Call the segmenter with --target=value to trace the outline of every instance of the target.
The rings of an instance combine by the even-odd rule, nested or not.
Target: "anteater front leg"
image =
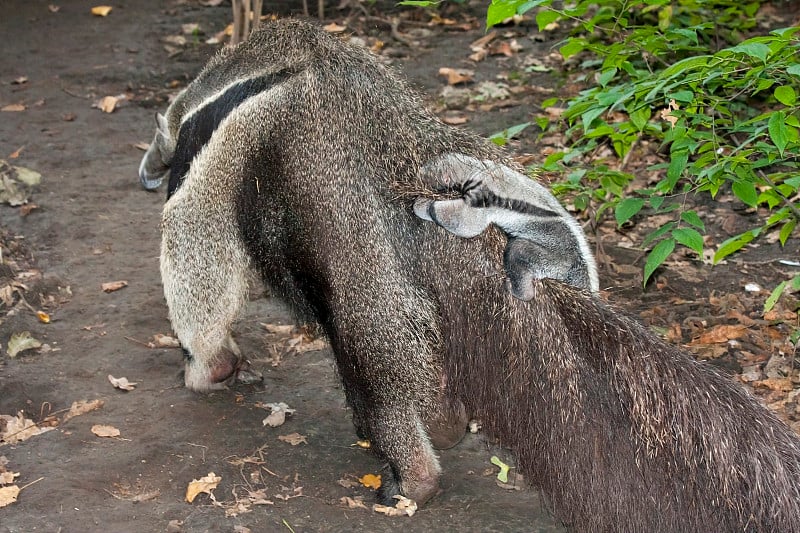
[[[205,177],[191,175],[165,205],[162,217],[161,274],[172,327],[186,352],[185,383],[189,389],[200,391],[222,388],[242,372],[256,379],[257,375],[249,370],[230,334],[231,325],[245,301],[247,289],[248,257],[235,224],[233,207],[225,194],[197,193],[203,187],[197,183]]]

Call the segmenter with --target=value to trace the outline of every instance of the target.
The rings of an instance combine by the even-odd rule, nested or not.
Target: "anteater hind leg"
[[[401,494],[422,504],[436,494],[441,470],[425,422],[437,419],[441,365],[435,358],[433,349],[438,343],[434,329],[435,315],[431,303],[419,296],[406,280],[398,278],[398,270],[381,250],[372,249],[370,257],[378,256],[387,260],[380,262],[363,262],[347,276],[336,276],[329,279],[331,294],[327,301],[334,319],[327,326],[340,375],[344,385],[358,431],[371,441],[373,451],[389,464],[383,476],[379,497],[384,504],[393,505],[398,501],[393,497]],[[386,306],[386,294],[395,297],[391,314],[380,311]],[[383,266],[381,275],[368,270],[370,266]],[[448,444],[456,439],[447,437]]]
[[[188,180],[166,204],[162,216],[161,274],[172,326],[186,352],[185,383],[188,388],[200,391],[221,388],[243,370],[244,363],[237,347],[230,335],[230,328],[245,300],[247,289],[248,256],[241,242],[233,215],[234,208],[224,197],[208,198],[210,194],[194,194],[193,180]]]

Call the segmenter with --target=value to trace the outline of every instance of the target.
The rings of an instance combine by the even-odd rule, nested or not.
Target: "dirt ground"
[[[378,473],[382,465],[358,445],[328,350],[314,350],[296,333],[262,326],[294,323],[280,303],[256,292],[235,331],[243,350],[264,374],[264,383],[202,396],[181,387],[181,350],[152,346],[154,334],[171,334],[158,273],[159,217],[165,195],[143,192],[136,177],[142,143],[151,141],[155,110],[164,111],[168,96],[186,84],[218,46],[204,42],[230,22],[230,6],[208,7],[193,1],[119,0],[106,18],[90,15],[90,3],[66,0],[53,4],[14,0],[1,2],[0,107],[21,103],[25,110],[0,112],[0,158],[43,174],[30,199],[36,209],[0,206],[4,261],[1,279],[23,284],[0,320],[0,415],[23,415],[53,430],[15,444],[0,445],[0,471],[18,472],[19,501],[0,509],[0,532],[147,531],[441,531],[522,532],[563,530],[544,508],[536,489],[498,487],[492,454],[513,465],[511,454],[470,433],[455,449],[442,452],[444,492],[410,518],[391,518],[341,502],[345,496],[372,506],[372,490],[355,481],[365,474]],[[787,354],[790,319],[766,321],[758,314],[769,289],[795,271],[777,260],[798,258],[796,242],[784,248],[766,241],[740,258],[711,269],[687,255],[671,261],[647,291],[640,289],[643,254],[627,244],[635,232],[604,223],[588,228],[597,247],[605,296],[686,344],[717,325],[746,323],[748,334],[721,344],[695,342],[698,352],[738,374],[760,369],[777,354]],[[468,29],[407,23],[398,39],[391,36],[390,15],[371,7],[366,14],[354,9],[330,10],[331,21],[351,15],[349,28],[371,45],[382,39],[383,51],[442,112],[440,67],[472,67],[477,80],[490,80],[514,66],[514,59],[496,58],[471,65],[469,44],[484,34],[479,20],[459,19]],[[469,118],[468,126],[486,135],[529,119],[560,82],[533,68],[525,83],[543,90],[515,93],[501,105],[468,106],[455,113]],[[723,195],[721,202],[707,206],[716,244],[754,218]],[[763,400],[796,425],[795,372],[778,388],[758,387]],[[552,53],[553,37],[538,38],[530,27],[500,29],[518,40],[531,57],[545,57]],[[188,483],[212,472],[221,477],[212,500],[203,493],[191,504],[184,501]],[[48,347],[9,357],[5,349],[12,335],[26,330]],[[263,427],[269,402],[284,402],[297,411],[281,427]],[[517,153],[535,161],[541,151],[536,133],[529,133],[511,147]],[[102,407],[65,421],[64,414],[79,400],[103,400]],[[265,5],[265,13],[298,14],[301,2]],[[111,114],[92,107],[101,97],[125,95]],[[100,438],[91,432],[96,424],[119,428],[119,438]],[[108,374],[138,383],[129,393],[111,387]],[[127,280],[121,290],[103,292],[102,283]],[[294,446],[278,437],[298,433],[307,441]],[[201,32],[183,33],[182,24],[199,23]],[[745,283],[756,283],[765,290],[745,292]],[[43,324],[34,311],[46,311],[51,321]],[[184,34],[186,44],[169,38]]]

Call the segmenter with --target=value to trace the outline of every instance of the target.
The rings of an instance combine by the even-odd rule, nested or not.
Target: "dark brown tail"
[[[534,282],[535,297],[528,304],[510,299],[497,307],[482,339],[466,332],[480,330],[476,324],[455,325],[469,344],[457,347],[464,357],[448,357],[447,371],[455,383],[456,393],[483,421],[489,433],[516,452],[519,468],[547,497],[556,516],[580,531],[782,531],[800,531],[800,438],[742,388],[707,364],[699,363],[683,351],[659,339],[645,327],[596,298],[553,280]]]

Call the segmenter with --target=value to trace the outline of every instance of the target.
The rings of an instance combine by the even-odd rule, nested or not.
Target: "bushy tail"
[[[581,531],[800,531],[800,438],[735,382],[676,347],[665,343],[638,323],[599,300],[559,282],[544,280],[534,283],[535,297],[527,304],[511,300],[504,307],[517,316],[495,316],[495,320],[512,320],[507,328],[496,328],[484,346],[496,343],[501,349],[476,349],[452,371],[459,376],[460,393],[468,407],[481,414],[488,431],[516,452],[520,470],[546,494],[557,517]],[[480,394],[473,392],[479,382]]]

